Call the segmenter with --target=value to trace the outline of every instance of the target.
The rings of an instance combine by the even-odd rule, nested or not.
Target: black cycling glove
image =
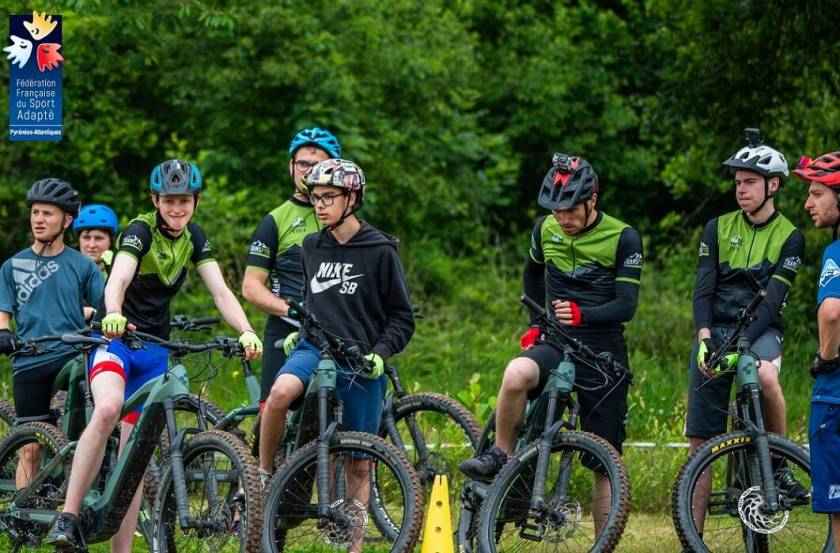
[[[834,358],[827,360],[822,358],[818,351],[810,367],[810,373],[812,378],[816,378],[821,373],[826,373],[831,372],[840,367],[840,356],[835,356]]]
[[[8,329],[0,329],[0,354],[9,355],[13,353],[17,350],[17,344],[18,340],[17,336]]]

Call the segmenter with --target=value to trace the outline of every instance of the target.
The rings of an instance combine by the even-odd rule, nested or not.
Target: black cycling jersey
[[[129,322],[137,325],[137,330],[168,340],[170,330],[170,302],[187,277],[187,264],[191,262],[196,266],[215,261],[206,235],[198,224],[191,222],[180,236],[174,237],[160,228],[163,222],[157,211],[140,215],[130,222],[119,237],[117,255],[129,255],[139,262],[137,270],[125,293],[122,312]],[[98,311],[104,315],[105,309]]]
[[[738,210],[711,220],[705,227],[699,250],[699,264],[695,287],[693,308],[696,330],[718,326],[732,326],[737,320],[741,309],[747,306],[759,290],[766,289],[767,296],[758,309],[756,319],[746,331],[746,337],[752,342],[759,338],[770,326],[783,331],[780,311],[804,257],[804,236],[780,212],[774,212],[764,223],[752,224],[743,211]]]
[[[580,326],[568,329],[574,334],[622,334],[624,323],[633,317],[637,304],[643,257],[642,241],[637,231],[624,223],[599,211],[595,222],[575,236],[566,235],[553,215],[538,218],[532,234],[532,242],[523,277],[525,293],[541,305],[547,297],[549,306],[554,299],[571,300],[580,307],[581,319]]]
[[[247,261],[247,267],[268,273],[270,290],[276,296],[282,298],[290,297],[297,301],[302,301],[304,294],[303,268],[301,262],[301,244],[305,235],[319,230],[320,226],[311,205],[293,197],[270,212],[260,223],[253,235]],[[266,323],[266,328],[284,328],[283,321],[294,326],[300,326],[297,321],[269,314]]]

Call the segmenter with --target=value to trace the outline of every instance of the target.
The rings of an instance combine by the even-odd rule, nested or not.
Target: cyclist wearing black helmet
[[[26,202],[30,209],[30,223],[34,240],[31,246],[19,252],[4,262],[0,271],[0,353],[9,354],[15,352],[17,336],[24,339],[70,332],[84,326],[83,306],[99,304],[105,282],[93,262],[75,250],[64,246],[63,233],[71,224],[79,209],[79,196],[68,182],[54,178],[36,181],[27,193]],[[51,391],[54,378],[65,364],[78,354],[71,346],[56,342],[48,345],[52,352],[37,356],[15,357],[13,361],[13,390],[17,420],[21,422],[49,420]],[[28,479],[37,472],[40,450],[35,443],[25,447],[26,466],[17,473]],[[16,323],[16,334],[9,331],[12,316]],[[27,482],[17,481],[19,488]]]
[[[264,217],[253,234],[242,286],[242,295],[247,301],[268,314],[264,335],[264,353],[262,368],[260,407],[263,408],[278,368],[284,364],[286,357],[282,347],[278,348],[275,344],[282,341],[299,327],[299,323],[286,317],[289,308],[283,298],[289,297],[299,301],[303,300],[304,285],[301,261],[301,244],[304,236],[320,229],[306,190],[300,183],[315,165],[322,160],[341,157],[341,147],[337,138],[329,131],[315,127],[299,131],[290,142],[288,171],[294,187],[292,196]]]
[[[569,327],[570,333],[596,352],[609,352],[625,367],[629,367],[622,324],[632,319],[636,309],[643,257],[642,242],[638,232],[624,223],[596,209],[599,183],[594,169],[585,159],[558,153],[554,155],[551,168],[544,179],[539,194],[539,205],[551,211],[551,215],[538,218],[532,234],[531,247],[524,268],[524,292],[541,306],[547,300],[558,322]],[[492,480],[511,454],[524,417],[526,401],[538,397],[550,374],[563,359],[555,348],[540,342],[540,329],[533,326],[521,337],[520,344],[524,351],[507,365],[498,398],[496,422],[496,442],[489,452],[463,462],[459,468],[471,479]],[[624,441],[629,375],[620,375],[609,387],[593,390],[577,389],[582,428],[603,437],[620,452]],[[609,505],[609,494],[600,493],[609,484],[604,476],[596,473],[596,521],[603,520]],[[586,380],[590,367],[579,366],[577,382]]]
[[[247,359],[258,357],[263,346],[252,329],[238,301],[226,284],[203,229],[191,220],[202,189],[202,178],[195,165],[179,159],[171,159],[155,167],[150,176],[151,201],[157,210],[140,215],[129,223],[120,236],[113,266],[105,289],[101,323],[103,332],[111,341],[108,346],[101,346],[91,355],[90,386],[95,406],[91,418],[76,447],[63,512],[55,521],[46,543],[70,550],[80,544],[76,518],[82,501],[101,465],[106,443],[116,424],[125,399],[147,382],[163,374],[168,366],[168,352],[163,348],[150,343],[138,350],[131,350],[120,338],[127,326],[168,340],[170,329],[170,302],[186,279],[188,265],[192,264],[210,292],[215,304],[227,322],[240,333],[239,341],[245,348]],[[112,539],[112,551],[129,552],[139,509],[139,488],[118,532]],[[123,419],[121,446],[125,444],[139,413],[139,409]]]
[[[767,296],[759,307],[756,319],[745,331],[753,352],[761,361],[758,373],[763,395],[767,429],[781,435],[786,435],[786,407],[779,380],[782,357],[782,318],[780,312],[804,256],[804,236],[774,207],[774,197],[789,173],[787,162],[781,153],[761,143],[757,129],[746,129],[748,144],[722,163],[733,173],[738,210],[710,220],[706,225],[701,239],[693,307],[696,335],[690,358],[690,379],[685,432],[692,452],[709,439],[726,431],[730,390],[734,374],[728,373],[708,379],[712,374],[705,364],[716,348],[725,340],[743,308],[747,306],[760,289],[767,290]],[[778,460],[774,459],[778,486],[793,500],[807,500],[808,492]],[[703,522],[698,508],[696,522],[702,531]],[[702,506],[706,501],[701,498],[696,503]]]

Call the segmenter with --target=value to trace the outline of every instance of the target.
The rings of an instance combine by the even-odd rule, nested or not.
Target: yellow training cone
[[[422,553],[454,553],[453,536],[447,477],[443,475],[437,475],[433,486],[425,524],[422,548]]]

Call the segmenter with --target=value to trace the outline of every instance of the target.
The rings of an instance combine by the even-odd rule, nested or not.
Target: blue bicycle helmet
[[[180,159],[172,159],[163,162],[154,168],[150,176],[150,192],[160,195],[177,195],[198,194],[202,187],[202,180],[200,172],[195,165]]]
[[[295,153],[303,146],[310,145],[317,147],[323,150],[333,158],[339,158],[341,155],[341,146],[337,138],[330,131],[315,127],[308,129],[304,129],[297,133],[290,143],[289,148],[289,154],[290,158],[294,158]]]
[[[100,204],[90,204],[81,209],[78,216],[73,222],[72,228],[75,235],[78,236],[79,232],[83,230],[94,230],[92,229],[104,230],[110,233],[112,238],[118,233],[119,226],[117,217],[115,213],[110,207]]]

